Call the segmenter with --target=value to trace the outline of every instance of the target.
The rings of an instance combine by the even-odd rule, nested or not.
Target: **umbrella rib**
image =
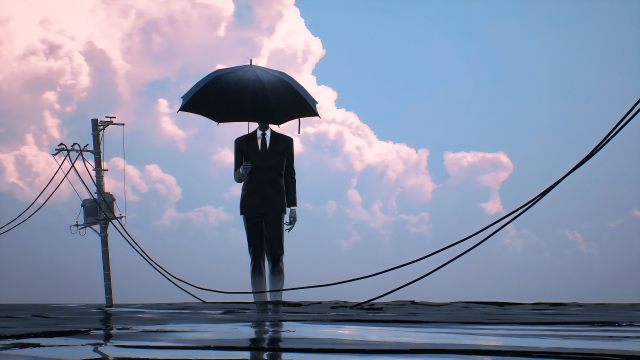
[[[195,93],[212,79],[216,77],[235,70],[242,68],[242,66],[237,66],[235,67],[227,68],[215,70],[203,78],[199,81],[186,93],[182,96],[183,102],[180,108],[185,105],[185,104]]]
[[[315,108],[315,104],[319,104],[308,91],[293,78],[289,75],[285,73],[275,70],[267,68],[261,67],[260,68],[271,74],[279,77],[291,84],[305,99],[309,104]],[[313,101],[313,104],[309,99],[310,97]]]
[[[269,97],[269,102],[273,112],[274,116],[278,117],[277,116],[276,107],[275,109],[274,103],[271,92],[271,88],[267,85],[267,83],[260,74],[260,72],[256,70],[257,66],[251,66],[252,70],[257,74],[259,79],[260,79],[267,90],[267,93]]]

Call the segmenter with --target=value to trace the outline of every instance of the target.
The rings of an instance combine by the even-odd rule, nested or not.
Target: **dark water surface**
[[[285,302],[281,314],[256,314],[253,303],[237,302],[216,303],[128,304],[104,310],[100,305],[10,304],[0,305],[0,359],[313,359],[505,359],[528,358],[581,359],[630,359],[640,357],[640,304],[613,304],[466,302],[440,303],[401,301],[373,303],[360,309],[350,309],[351,303],[340,301],[318,302]]]

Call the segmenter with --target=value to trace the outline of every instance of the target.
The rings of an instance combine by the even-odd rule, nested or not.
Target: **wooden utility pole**
[[[92,118],[91,122],[93,142],[93,151],[95,167],[94,169],[97,189],[96,193],[99,206],[108,214],[110,212],[109,207],[105,200],[105,190],[102,160],[100,133],[101,130],[98,118]],[[113,297],[110,264],[110,258],[108,238],[108,229],[109,221],[107,215],[104,220],[100,222],[100,230],[99,234],[101,242],[103,272],[105,296],[105,303],[106,307],[113,307]]]

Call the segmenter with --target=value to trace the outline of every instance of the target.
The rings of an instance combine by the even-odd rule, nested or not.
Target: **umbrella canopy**
[[[319,116],[316,106],[317,102],[298,82],[285,73],[267,68],[250,64],[216,70],[199,81],[182,97],[182,105],[178,111],[188,112],[204,116],[218,123],[241,122],[255,122],[279,125],[294,119]]]

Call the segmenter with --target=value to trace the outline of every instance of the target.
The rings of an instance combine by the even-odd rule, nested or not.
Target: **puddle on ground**
[[[89,305],[0,305],[0,359],[98,359],[102,358],[213,359],[457,359],[576,358],[594,359],[606,356],[612,359],[632,359],[640,347],[640,304],[523,304],[501,303],[460,303],[442,304],[403,302],[380,303],[368,309],[350,309],[346,312],[334,312],[338,308],[347,308],[349,304],[344,302],[317,302],[313,303],[287,303],[280,315],[257,316],[249,303],[187,304],[136,304],[106,310]]]

